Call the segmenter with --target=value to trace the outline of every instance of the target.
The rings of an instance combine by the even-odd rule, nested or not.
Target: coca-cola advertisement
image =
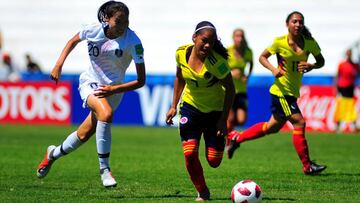
[[[336,105],[337,93],[335,88],[331,86],[303,86],[301,89],[301,95],[298,101],[299,107],[306,121],[306,129],[311,131],[332,132],[339,131],[350,132],[355,131],[355,127],[354,123],[348,122],[343,122],[338,126],[334,119],[334,114],[336,109]],[[355,110],[358,116],[360,113],[360,99],[356,99],[360,97],[360,88],[355,88]],[[291,129],[292,127],[290,123],[286,124],[285,129]],[[359,115],[356,122],[358,126],[360,122]]]

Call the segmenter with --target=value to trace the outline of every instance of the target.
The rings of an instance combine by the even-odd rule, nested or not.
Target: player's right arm
[[[182,75],[182,71],[180,67],[177,67],[176,76],[174,83],[174,87],[173,98],[172,104],[169,110],[166,115],[166,123],[169,125],[173,125],[173,123],[172,119],[176,114],[177,105],[180,99],[182,93],[185,86],[185,81]]]
[[[59,79],[60,79],[62,68],[63,65],[67,57],[77,44],[81,41],[79,33],[78,33],[70,39],[65,46],[60,55],[50,75],[50,78],[56,82],[57,85]]]
[[[285,72],[284,71],[284,70],[274,67],[269,61],[268,58],[272,55],[267,48],[262,53],[259,58],[259,62],[266,68],[271,71],[273,75],[277,78],[283,76]]]

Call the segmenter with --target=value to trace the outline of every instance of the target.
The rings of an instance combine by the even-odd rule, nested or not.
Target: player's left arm
[[[251,60],[247,63],[249,63],[249,71],[247,75],[244,74],[243,81],[246,82],[248,81],[248,79],[252,73],[253,69],[253,64],[254,66],[253,60]]]
[[[305,61],[300,61],[298,65],[298,71],[301,73],[305,73],[310,71],[314,69],[318,69],[324,66],[325,62],[325,60],[321,53],[317,54],[319,55],[314,56],[314,57],[316,61],[315,63],[309,63]]]
[[[136,63],[135,65],[136,67],[137,79],[123,84],[116,85],[110,86],[112,85],[104,85],[100,84],[99,87],[94,94],[96,96],[101,98],[109,96],[113,94],[125,92],[134,90],[140,88],[145,85],[146,77],[145,64],[143,63]]]
[[[227,76],[219,81],[221,85],[225,88],[225,93],[224,104],[222,114],[217,124],[217,128],[218,130],[217,135],[219,136],[223,136],[227,135],[227,126],[226,124],[230,109],[231,109],[235,95],[235,90],[231,74],[229,73]]]

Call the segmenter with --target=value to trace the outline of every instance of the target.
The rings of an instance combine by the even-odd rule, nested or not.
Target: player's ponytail
[[[223,57],[223,58],[228,59],[228,55],[229,57],[227,50],[223,45],[219,39],[218,39],[215,26],[210,22],[208,21],[203,21],[199,23],[198,23],[195,29],[194,34],[198,34],[202,31],[206,29],[209,29],[215,32],[215,38],[214,44],[212,49],[217,53]]]
[[[229,56],[229,55],[226,48],[223,45],[219,39],[216,39],[213,47],[214,48],[212,49],[220,55],[227,60]]]
[[[304,37],[308,39],[312,39],[312,35],[308,28],[305,26],[304,26],[301,32]]]
[[[102,4],[98,10],[98,15],[97,15],[99,23],[106,23],[107,19],[111,17],[117,12],[119,11],[124,13],[127,17],[129,14],[129,10],[127,6],[124,3],[116,1],[108,1],[103,4]]]
[[[302,28],[301,33],[304,37],[308,39],[312,39],[313,38],[311,33],[307,27],[305,25],[305,20],[304,16],[301,12],[297,11],[294,11],[292,12],[288,15],[286,19],[286,23],[288,24],[292,15],[296,14],[300,15],[303,19],[304,23],[304,27]]]

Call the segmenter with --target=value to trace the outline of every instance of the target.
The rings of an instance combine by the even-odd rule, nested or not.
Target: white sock
[[[65,140],[62,144],[56,147],[53,153],[53,158],[57,159],[73,151],[79,147],[83,142],[81,141],[80,140],[77,135],[77,131],[76,131],[72,133],[65,139]]]
[[[97,122],[96,133],[96,139],[97,149],[100,167],[100,170],[105,168],[109,168],[109,160],[111,144],[111,123],[103,122],[104,121],[99,121]]]

